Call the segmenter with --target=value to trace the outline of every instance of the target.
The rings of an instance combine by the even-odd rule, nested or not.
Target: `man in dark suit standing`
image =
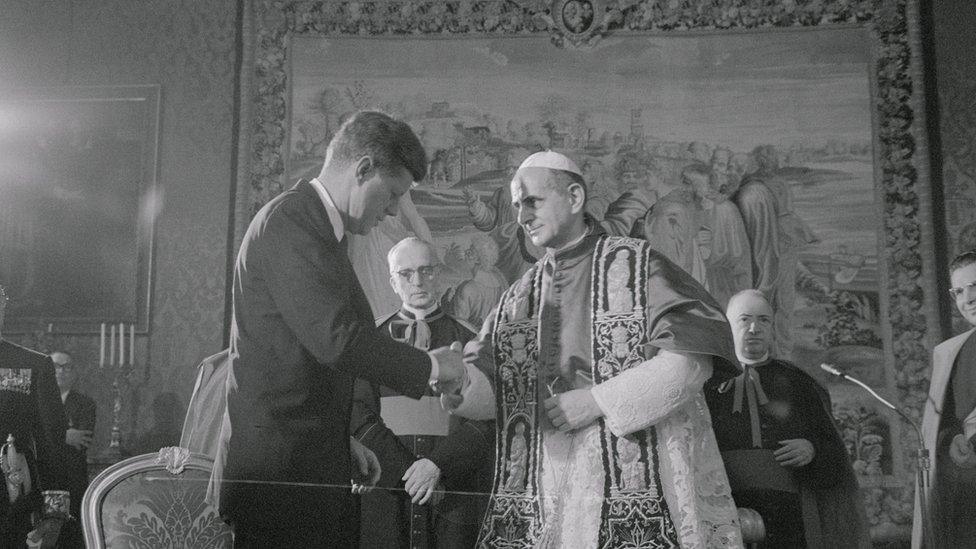
[[[4,451],[0,463],[0,548],[21,548],[26,546],[27,533],[31,530],[31,514],[40,512],[42,503],[41,490],[63,489],[63,477],[58,468],[64,457],[64,436],[66,428],[64,409],[59,397],[53,362],[47,356],[0,339],[0,444],[4,444],[12,435],[16,452]],[[0,333],[2,333],[6,294],[0,285]]]
[[[430,383],[455,384],[463,375],[460,350],[444,347],[427,352],[393,340],[375,328],[370,307],[347,257],[345,233],[366,234],[386,216],[395,214],[401,196],[426,175],[426,152],[408,125],[377,112],[356,112],[339,129],[329,145],[321,174],[311,181],[301,181],[266,204],[253,218],[241,245],[234,273],[231,351],[238,388],[227,395],[231,428],[220,494],[220,512],[234,526],[236,547],[355,547],[359,536],[359,504],[350,492],[350,483],[375,484],[379,477],[379,464],[372,452],[350,437],[349,426],[354,380],[359,377],[420,399]]]
[[[55,372],[67,420],[67,428],[64,439],[66,444],[67,461],[62,465],[70,494],[71,514],[80,520],[80,510],[81,500],[88,485],[87,452],[93,441],[93,433],[96,415],[96,404],[91,398],[77,389],[80,365],[67,353],[58,351],[51,354],[51,358],[55,365]]]

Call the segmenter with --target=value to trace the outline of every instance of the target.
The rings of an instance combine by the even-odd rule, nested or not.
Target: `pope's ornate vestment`
[[[495,475],[492,499],[479,539],[479,547],[732,547],[741,545],[736,513],[700,387],[713,373],[723,378],[734,374],[732,342],[723,316],[702,287],[640,240],[589,234],[572,252],[549,254],[505,292],[478,349],[480,374],[476,372],[457,414],[489,409],[483,401],[492,398],[497,425]],[[595,423],[566,434],[550,424],[541,403],[552,394],[571,389],[590,389],[605,416]]]

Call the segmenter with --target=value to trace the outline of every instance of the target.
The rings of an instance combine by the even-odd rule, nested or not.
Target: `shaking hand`
[[[433,358],[430,383],[437,393],[455,393],[463,384],[466,378],[466,370],[462,358],[462,347],[460,342],[453,342],[450,347],[442,347],[429,351]]]

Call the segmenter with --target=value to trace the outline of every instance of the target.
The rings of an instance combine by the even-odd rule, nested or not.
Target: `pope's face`
[[[435,254],[426,246],[418,243],[411,243],[401,247],[391,260],[391,286],[403,303],[417,309],[427,309],[436,302],[439,283],[439,261]]]
[[[348,215],[348,231],[354,234],[365,235],[379,224],[385,217],[395,215],[397,211],[400,197],[409,190],[412,183],[412,178],[408,170],[404,166],[391,169],[371,168],[368,172],[353,188],[350,193]]]
[[[549,169],[532,167],[519,170],[510,185],[513,207],[516,212],[518,222],[534,245],[549,248],[558,248],[566,244],[578,235],[572,234],[572,229],[581,210],[574,205],[571,195],[567,191],[560,192],[556,187],[559,183],[551,182],[552,173]]]
[[[740,359],[756,360],[761,358],[770,350],[773,340],[773,311],[765,300],[753,295],[745,294],[732,299],[729,304],[726,315],[731,326],[736,352]]]
[[[952,272],[950,277],[952,290],[957,308],[965,320],[976,327],[976,262],[956,269]]]

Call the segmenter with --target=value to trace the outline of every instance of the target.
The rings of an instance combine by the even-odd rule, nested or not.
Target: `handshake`
[[[449,347],[445,346],[429,351],[432,361],[432,365],[429,383],[436,393],[449,394],[457,393],[467,383],[467,374],[463,359],[461,342],[454,342]]]

